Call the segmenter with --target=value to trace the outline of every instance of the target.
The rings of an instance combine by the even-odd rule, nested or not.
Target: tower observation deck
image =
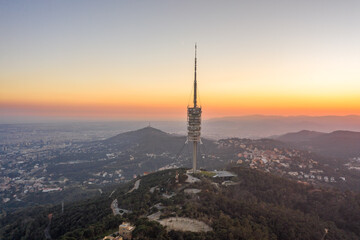
[[[188,136],[187,140],[190,142],[193,142],[193,170],[194,174],[196,172],[197,150],[197,145],[200,140],[201,130],[201,115],[202,111],[201,106],[197,106],[197,56],[196,54],[197,48],[196,44],[195,46],[195,59],[194,80],[194,89],[193,106],[188,106],[187,109],[187,117],[188,127],[187,125],[188,132]]]

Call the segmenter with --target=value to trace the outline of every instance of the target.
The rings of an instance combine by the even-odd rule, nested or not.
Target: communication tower
[[[202,111],[201,106],[197,106],[197,57],[196,53],[197,51],[197,47],[195,43],[195,59],[194,80],[194,89],[193,106],[188,106],[187,109],[187,117],[188,127],[187,125],[188,133],[188,139],[186,139],[190,142],[193,142],[193,173],[197,172],[196,171],[197,149],[197,145],[199,141],[200,143],[201,127],[201,115]]]

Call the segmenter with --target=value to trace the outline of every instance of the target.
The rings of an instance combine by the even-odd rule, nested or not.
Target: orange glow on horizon
[[[111,101],[111,98],[106,101],[91,102],[84,99],[79,99],[79,101],[54,101],[50,102],[38,101],[28,101],[24,102],[18,101],[0,101],[0,110],[4,114],[15,116],[28,115],[48,116],[55,117],[59,116],[64,117],[96,118],[113,119],[172,119],[181,120],[186,118],[186,107],[187,103],[178,97],[168,97],[166,101],[160,98],[147,96],[142,99],[136,99],[132,101],[125,102],[119,101]],[[353,115],[360,114],[360,97],[355,96],[335,97],[306,96],[239,96],[213,97],[204,95],[202,99],[205,104],[202,104],[204,119],[228,116],[238,116],[259,114],[264,115],[276,115],[287,116],[308,115],[312,116],[329,115]]]

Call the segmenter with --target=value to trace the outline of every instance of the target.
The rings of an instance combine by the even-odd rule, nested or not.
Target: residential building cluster
[[[334,183],[338,181],[346,181],[345,177],[332,175],[333,173],[327,172],[325,166],[312,158],[312,155],[307,152],[294,149],[283,146],[272,146],[268,140],[259,140],[255,141],[244,139],[228,139],[219,141],[218,149],[237,149],[238,151],[235,157],[236,164],[247,166],[254,169],[258,169],[299,180],[302,181],[317,183]]]

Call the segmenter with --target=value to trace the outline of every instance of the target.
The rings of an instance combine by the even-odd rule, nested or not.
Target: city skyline
[[[343,3],[335,1],[300,2],[296,1],[229,1],[225,2],[207,1],[160,1],[148,2],[132,1],[110,2],[80,1],[75,3],[68,1],[41,1],[34,3],[22,1],[8,2],[0,1],[0,28],[2,35],[0,42],[0,113],[2,121],[13,119],[20,121],[27,118],[41,119],[134,120],[159,119],[184,120],[186,115],[184,108],[189,102],[192,88],[193,68],[193,44],[198,42],[198,79],[200,87],[200,102],[204,108],[203,118],[259,114],[270,115],[360,115],[360,45],[359,17],[360,4],[356,0]]]

